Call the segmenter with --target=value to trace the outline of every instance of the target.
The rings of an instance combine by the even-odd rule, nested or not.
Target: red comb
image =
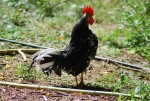
[[[89,13],[93,15],[93,9],[89,6],[85,6],[83,10],[84,15],[85,13]]]

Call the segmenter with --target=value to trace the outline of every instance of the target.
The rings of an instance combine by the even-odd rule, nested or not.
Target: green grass
[[[0,24],[1,26],[0,30],[1,30],[2,35],[1,33],[0,37],[15,40],[23,40],[30,43],[52,47],[56,48],[56,47],[60,48],[66,44],[67,44],[68,40],[69,40],[71,31],[76,22],[79,21],[80,17],[82,16],[82,12],[81,11],[85,4],[84,0],[79,2],[75,2],[69,1],[67,2],[62,0],[58,0],[57,2],[52,1],[54,2],[49,3],[48,0],[42,1],[39,0],[36,2],[33,1],[29,2],[22,0],[18,1],[20,2],[10,1],[8,0],[7,2],[3,2],[3,4],[1,4],[2,9],[0,11],[1,13],[0,18],[2,19]],[[94,5],[95,7],[95,22],[98,23],[102,23],[106,24],[106,23],[111,21],[110,17],[104,20],[104,18],[108,17],[109,15],[110,14],[106,13],[107,9],[111,10],[109,9],[111,8],[103,8],[107,4],[104,4],[101,0],[98,5],[97,2],[99,1],[91,1],[87,0],[87,4]],[[59,46],[55,46],[56,43],[61,44],[63,45]],[[110,5],[114,5],[117,3],[111,3],[113,4],[107,3]],[[43,44],[41,42],[43,41],[47,41]],[[59,1],[63,1],[60,5],[59,2]],[[99,9],[104,9],[102,10]]]
[[[20,79],[32,82],[36,82],[35,81],[38,76],[37,74],[36,76],[35,69],[36,68],[31,69],[29,73],[28,74],[29,66],[29,65],[18,64],[20,65],[16,66],[16,68],[15,68],[17,72],[18,78],[20,78]]]
[[[126,41],[127,43],[128,41],[127,46],[133,48],[135,50],[144,57],[146,57],[150,63],[150,59],[149,52],[150,50],[149,45],[150,47],[149,38],[150,28],[149,24],[150,22],[149,17],[150,19],[149,14],[150,2],[147,0],[140,0],[136,2],[133,0],[128,0],[130,1],[124,0],[120,5],[118,10],[120,14],[120,27],[125,33]]]

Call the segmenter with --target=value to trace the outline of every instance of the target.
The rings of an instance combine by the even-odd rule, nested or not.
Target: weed
[[[142,101],[148,101],[148,100],[150,96],[150,87],[147,81],[139,81],[138,84],[139,85],[135,88],[134,93],[139,94],[140,94],[141,98]]]
[[[21,64],[17,66],[17,71],[18,77],[23,79],[24,80],[30,81],[34,82],[36,80],[35,69],[31,69],[30,73],[28,72],[29,68],[29,65],[23,65]]]
[[[150,28],[149,23],[150,23],[149,16],[146,12],[148,12],[149,6],[149,1],[147,0],[140,0],[136,1],[132,0],[124,0],[120,5],[118,10],[120,15],[120,23],[121,21],[120,28],[123,29],[124,29],[126,39],[128,43],[128,47],[129,46],[134,49],[143,56],[147,58],[150,62],[150,54],[149,56],[150,49],[150,45],[148,41],[149,39]]]

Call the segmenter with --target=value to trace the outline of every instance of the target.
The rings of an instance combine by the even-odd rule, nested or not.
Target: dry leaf
[[[20,77],[18,80],[18,83],[22,82],[22,79]]]
[[[105,71],[107,72],[103,72],[103,74],[108,74],[110,72]]]
[[[61,41],[65,39],[63,37],[59,37],[59,41],[60,39]]]
[[[5,68],[10,68],[10,65],[6,65]]]
[[[50,96],[50,93],[46,93],[46,96]]]
[[[4,77],[0,76],[0,80],[4,79]]]
[[[0,78],[1,80],[4,79],[4,74],[2,73],[0,73]]]
[[[41,89],[40,92],[43,92],[45,90]]]

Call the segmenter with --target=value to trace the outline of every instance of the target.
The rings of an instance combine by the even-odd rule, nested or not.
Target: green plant
[[[104,37],[106,37],[106,40],[110,46],[117,47],[119,46],[118,39],[119,34],[118,36],[119,32],[119,30],[117,28],[114,32]]]
[[[149,25],[150,21],[149,17],[150,18],[148,14],[149,10],[149,1],[147,0],[136,0],[138,1],[132,0],[123,0],[120,4],[118,11],[119,11],[120,17],[120,28],[124,31],[128,46],[129,46],[134,49],[143,56],[147,58],[149,61],[150,63],[150,45],[149,41],[150,31],[150,27]]]
[[[25,20],[26,16],[26,14],[25,7],[23,5],[25,1],[23,3],[22,0],[18,2],[17,3],[12,0],[13,1],[8,1],[10,0],[3,2],[3,5],[1,5],[0,16],[1,19],[0,24],[1,27],[0,28],[1,33],[0,37],[7,38],[15,40],[18,39],[22,39],[21,30],[25,28],[21,28],[26,25],[27,20]]]
[[[29,7],[28,0],[18,0],[20,1],[16,0],[11,0],[11,1],[9,0],[7,1],[4,2],[4,3],[7,8],[5,8],[5,11],[7,11],[7,13],[4,12],[5,15],[2,15],[2,19],[3,23],[6,23],[4,24],[8,23],[13,24],[17,26],[25,26],[26,21],[25,20],[27,12],[29,9]]]
[[[148,100],[150,97],[150,87],[148,82],[146,81],[139,81],[138,84],[139,85],[135,88],[134,93],[136,94],[140,94],[141,98],[142,101],[148,101]]]
[[[27,3],[29,3],[35,6],[36,8],[36,14],[40,16],[39,17],[43,18],[46,17],[54,17],[54,14],[53,13],[57,10],[55,9],[59,10],[57,9],[61,10],[59,7],[63,5],[63,3],[69,2],[66,0],[35,0],[37,1],[32,0]]]
[[[35,71],[35,69],[31,69],[29,73],[28,71],[29,69],[29,65],[23,65],[21,64],[17,66],[17,71],[18,77],[23,79],[24,80],[30,81],[34,82],[36,78]]]

